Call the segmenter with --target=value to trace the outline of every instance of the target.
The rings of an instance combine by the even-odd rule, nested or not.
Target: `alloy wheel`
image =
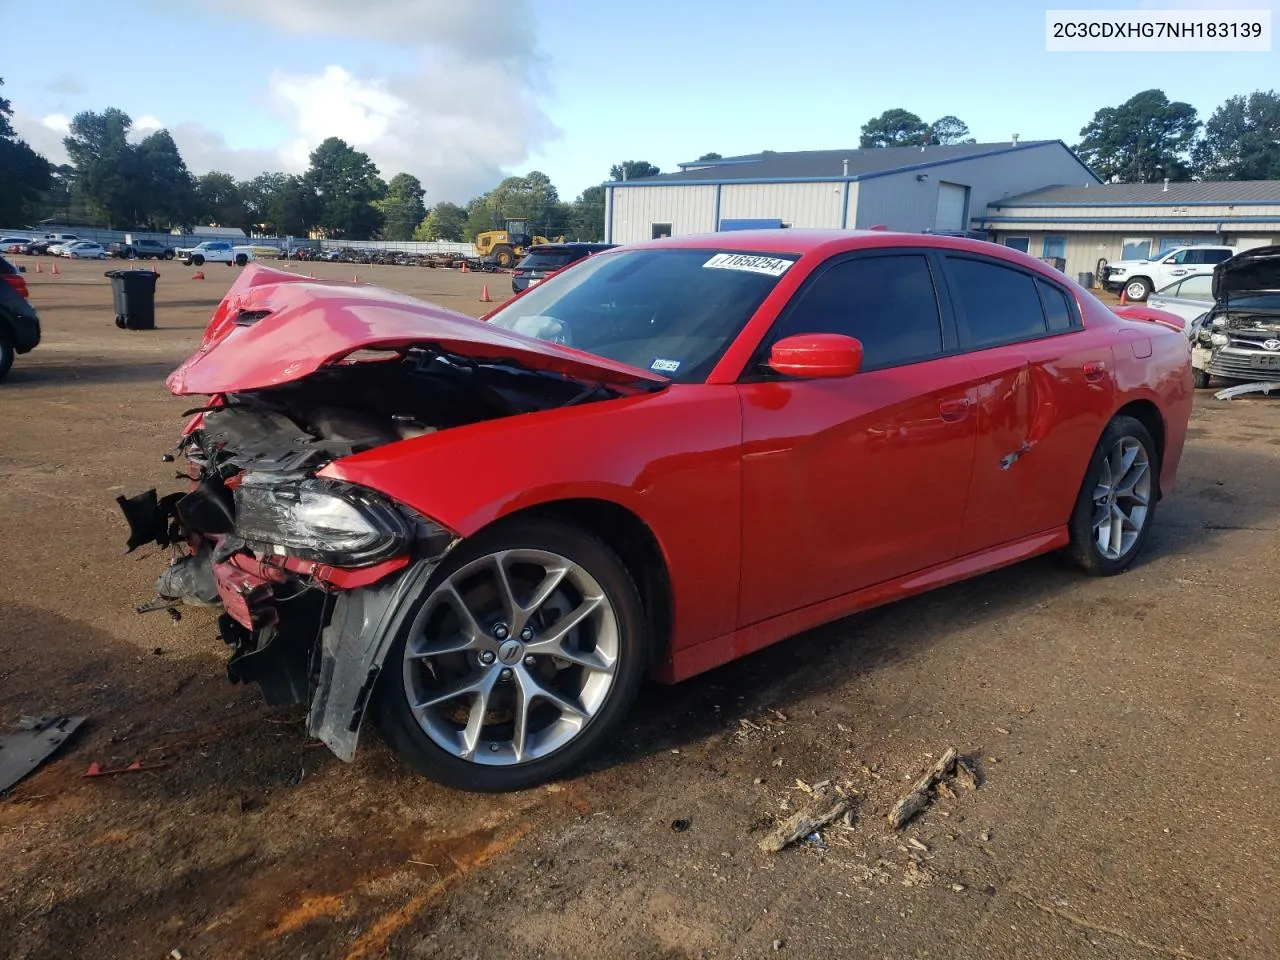
[[[621,644],[617,611],[596,579],[582,566],[554,552],[537,549],[509,549],[490,553],[464,565],[438,585],[417,617],[404,648],[403,689],[411,714],[431,741],[454,757],[480,765],[510,766],[544,758],[564,748],[582,732],[605,703],[614,682]]]
[[[1132,551],[1148,520],[1152,488],[1152,473],[1149,455],[1144,445],[1134,437],[1126,436],[1118,439],[1106,456],[1093,494],[1094,508],[1092,522],[1095,544],[1102,556],[1110,560],[1119,559]]]

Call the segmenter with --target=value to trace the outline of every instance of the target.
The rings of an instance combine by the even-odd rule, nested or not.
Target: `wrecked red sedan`
[[[770,230],[669,239],[598,254],[498,308],[483,322],[379,288],[320,282],[250,264],[216,311],[199,348],[167,381],[175,393],[207,396],[179,444],[191,481],[180,492],[121,499],[134,547],[155,541],[175,552],[147,609],[191,603],[218,605],[232,680],[258,682],[272,703],[309,703],[309,732],[351,761],[366,712],[403,758],[431,779],[469,790],[521,789],[561,773],[597,749],[616,731],[645,676],[673,683],[826,621],[1049,551],[1063,550],[1092,575],[1122,572],[1141,551],[1158,500],[1172,489],[1193,397],[1188,338],[1169,328],[1119,317],[1067,278],[1017,251],[966,239],[885,233]]]

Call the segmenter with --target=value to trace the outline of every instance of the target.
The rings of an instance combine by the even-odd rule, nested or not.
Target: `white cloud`
[[[52,113],[42,117],[36,117],[15,106],[12,118],[12,124],[16,132],[31,148],[54,164],[65,164],[68,158],[62,141],[69,131],[70,120],[65,114]]]
[[[492,5],[456,0],[323,0],[274,0],[236,8],[239,15],[254,17],[288,33],[365,41],[359,54],[312,69],[278,69],[258,80],[266,91],[265,105],[285,134],[257,149],[232,148],[223,132],[196,122],[179,122],[169,115],[167,126],[190,170],[197,175],[216,169],[245,179],[266,171],[303,172],[311,153],[326,137],[337,136],[370,155],[385,179],[405,171],[422,179],[429,204],[442,200],[463,201],[496,185],[504,170],[518,169],[559,134],[538,99],[545,92],[530,0],[505,0],[497,16]],[[49,127],[36,118],[15,116],[15,124],[34,147],[56,162],[66,162],[62,144],[67,118],[58,113],[62,128]],[[165,126],[164,117],[145,114],[134,120],[132,140]],[[369,40],[398,68],[355,68],[353,62],[378,63]],[[220,8],[209,8],[208,16],[224,16]]]

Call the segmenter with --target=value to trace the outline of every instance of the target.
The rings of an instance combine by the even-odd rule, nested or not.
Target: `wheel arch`
[[[1111,419],[1121,416],[1127,416],[1137,420],[1149,431],[1156,445],[1156,453],[1159,463],[1163,466],[1167,440],[1167,429],[1164,417],[1156,403],[1148,398],[1137,398],[1129,401],[1116,410]],[[1161,470],[1156,470],[1155,475],[1158,499],[1164,497],[1160,477]]]
[[[674,623],[674,598],[667,559],[660,542],[650,525],[629,508],[611,500],[585,497],[545,501],[510,512],[494,520],[476,533],[532,519],[549,519],[573,525],[597,537],[618,555],[635,582],[650,632],[649,673],[653,673],[662,665],[669,653]]]

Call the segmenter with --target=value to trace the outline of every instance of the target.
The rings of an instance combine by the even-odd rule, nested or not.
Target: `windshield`
[[[679,382],[702,382],[782,275],[795,263],[795,255],[718,252],[712,249],[663,248],[600,254],[539,286],[495,313],[490,322],[497,326],[550,342],[557,343],[661,374]]]

